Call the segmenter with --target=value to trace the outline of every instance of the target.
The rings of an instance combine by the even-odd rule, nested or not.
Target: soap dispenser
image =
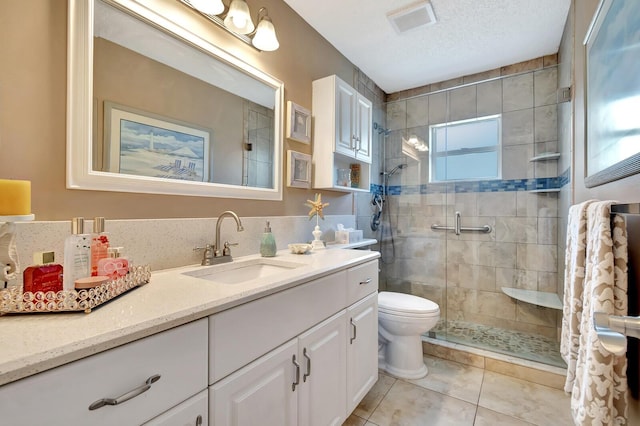
[[[271,231],[270,224],[267,220],[265,229],[261,240],[260,249],[260,253],[262,257],[274,257],[276,254],[276,244],[275,239]]]

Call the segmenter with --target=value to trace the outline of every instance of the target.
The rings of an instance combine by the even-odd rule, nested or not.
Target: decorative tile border
[[[569,183],[570,179],[570,171],[568,168],[562,175],[555,177],[502,180],[488,180],[440,183],[413,185],[394,185],[387,188],[387,195],[439,194],[444,193],[472,193],[495,192],[528,191],[546,189],[558,189]],[[370,184],[370,192],[381,195],[383,191],[383,186],[378,184]]]

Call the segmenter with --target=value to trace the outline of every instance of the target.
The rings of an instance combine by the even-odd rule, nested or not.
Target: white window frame
[[[467,181],[490,180],[500,180],[502,177],[502,132],[501,113],[493,115],[436,124],[429,126],[429,183],[436,183],[459,182]],[[466,148],[438,153],[434,144],[436,143],[433,137],[435,129],[469,123],[482,121],[496,121],[499,130],[497,143],[496,145],[477,148]],[[497,151],[497,176],[477,177],[461,179],[436,180],[436,158],[475,153],[492,152]]]

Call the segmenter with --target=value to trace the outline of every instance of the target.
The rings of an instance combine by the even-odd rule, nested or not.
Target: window
[[[462,180],[487,179],[499,179],[501,175],[501,115],[495,115],[472,119],[433,125],[429,126],[430,182],[440,182]]]

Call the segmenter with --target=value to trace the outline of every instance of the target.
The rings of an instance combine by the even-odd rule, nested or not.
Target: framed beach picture
[[[203,182],[208,181],[209,175],[211,130],[169,118],[131,108],[106,101],[104,105],[104,154],[105,170],[109,172],[158,178]]]
[[[310,155],[290,150],[287,150],[287,186],[291,187],[306,188],[311,188],[311,157]]]
[[[626,177],[640,172],[640,90],[640,1],[612,0],[601,0],[585,39],[586,77],[585,99],[586,135],[586,171],[585,186],[592,187]]]
[[[288,100],[287,105],[287,138],[308,144],[310,144],[311,138],[311,112],[308,110]]]

